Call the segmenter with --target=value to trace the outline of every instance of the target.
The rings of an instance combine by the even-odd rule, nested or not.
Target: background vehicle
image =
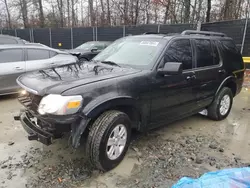
[[[190,31],[186,31],[181,34],[169,36],[152,34],[127,37],[117,40],[94,58],[92,62],[81,62],[76,65],[70,65],[56,68],[56,72],[50,70],[19,76],[18,82],[28,93],[19,97],[20,102],[27,108],[16,119],[20,119],[24,128],[29,134],[29,140],[37,140],[47,145],[52,144],[51,140],[57,138],[59,133],[71,132],[71,144],[76,149],[80,144],[80,139],[84,132],[88,133],[86,145],[86,152],[91,163],[98,168],[105,171],[116,167],[122,160],[128,148],[132,128],[142,131],[146,131],[200,112],[205,109],[208,117],[214,120],[221,120],[226,118],[230,112],[234,97],[241,91],[245,69],[241,55],[232,39],[220,33]],[[33,123],[32,117],[37,117],[37,123]]]
[[[38,46],[47,47],[46,45],[39,43],[32,43],[28,41],[22,39],[18,37],[15,37],[7,35],[0,35],[0,45],[6,45],[10,44],[11,45],[15,44],[28,45]]]
[[[30,45],[0,45],[0,95],[8,94],[16,92],[18,88],[20,88],[16,82],[17,77],[26,72],[43,69],[45,68],[54,67],[60,65],[68,64],[76,62],[77,58],[67,53],[47,47],[40,46],[34,45],[36,46]]]
[[[26,41],[18,37],[15,37],[7,35],[0,35],[0,45],[5,44],[24,44],[29,42],[27,41]]]
[[[71,50],[66,50],[70,53],[77,56],[80,60],[86,60],[88,61],[95,57],[95,56],[103,50],[113,42],[107,41],[90,41],[92,42],[87,42],[81,45],[76,48]]]

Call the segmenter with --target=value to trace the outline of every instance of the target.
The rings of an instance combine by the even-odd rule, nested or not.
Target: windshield
[[[118,40],[113,43],[94,58],[93,60],[98,61],[110,61],[115,63],[119,65],[125,65],[130,66],[134,68],[148,69],[152,68],[153,65],[156,59],[162,51],[165,43],[165,40],[159,39],[138,38],[132,37],[134,38],[123,38]]]
[[[86,43],[85,43],[77,47],[76,49],[89,50],[94,49],[92,48],[97,48],[98,50],[102,50],[104,48],[104,44],[97,42],[88,42]]]

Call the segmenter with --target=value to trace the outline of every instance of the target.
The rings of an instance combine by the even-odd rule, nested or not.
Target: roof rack
[[[194,34],[193,35],[197,34],[198,35],[213,36],[226,37],[226,34],[217,32],[203,31],[188,30],[185,31],[184,32],[183,30],[182,35],[190,35]]]
[[[143,35],[152,34],[161,34],[157,32],[146,32],[144,33],[143,34]]]

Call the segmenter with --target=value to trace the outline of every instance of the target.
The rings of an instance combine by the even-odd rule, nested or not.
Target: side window
[[[177,40],[171,43],[166,52],[165,57],[166,61],[169,62],[181,62],[183,65],[183,70],[192,69],[192,51],[191,44],[189,39],[179,39],[181,40]]]
[[[196,46],[197,58],[197,67],[205,67],[214,65],[214,62],[212,48],[210,40],[198,39],[196,39],[195,42]]]
[[[50,57],[51,58],[57,55],[58,53],[53,51],[49,51]]]
[[[7,49],[5,50],[0,50],[0,63],[14,62],[23,61],[23,50],[21,49]]]
[[[0,40],[0,44],[17,44],[17,41],[15,40],[14,39],[1,37]]]
[[[48,59],[50,58],[50,54],[48,50],[38,49],[27,49],[27,53],[28,51],[27,55],[28,55],[27,59],[28,61],[33,60],[39,60]]]
[[[217,46],[215,42],[212,43],[213,49],[213,59],[214,65],[216,65],[220,64],[220,58]]]
[[[223,40],[219,42],[221,42],[223,57],[223,61],[228,68],[233,71],[235,70],[239,70],[244,69],[244,65],[241,54],[240,53],[238,49],[232,40]]]

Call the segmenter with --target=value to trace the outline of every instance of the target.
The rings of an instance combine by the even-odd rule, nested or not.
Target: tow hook
[[[28,135],[28,140],[30,141],[34,140],[38,140],[38,136],[35,134],[31,135]]]
[[[20,121],[20,116],[14,116],[14,120],[16,121]]]

